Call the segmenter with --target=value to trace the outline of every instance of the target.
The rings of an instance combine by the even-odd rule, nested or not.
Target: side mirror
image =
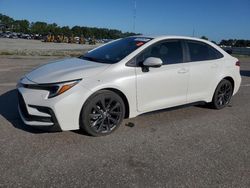
[[[159,58],[154,57],[150,57],[146,59],[143,63],[144,66],[147,67],[155,67],[153,68],[161,67],[163,63],[161,59]]]

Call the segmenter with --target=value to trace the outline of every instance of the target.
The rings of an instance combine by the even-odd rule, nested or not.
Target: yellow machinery
[[[72,43],[85,44],[86,42],[86,41],[83,35],[80,36],[82,37],[74,37],[74,35],[73,35],[69,37],[62,35],[57,35],[57,36],[50,34],[48,34],[45,39],[44,42],[49,42],[66,43]],[[89,44],[96,44],[96,42],[95,38],[92,38],[89,42]]]
[[[95,45],[96,44],[96,40],[95,37],[92,37],[89,41],[90,46],[91,45]]]
[[[82,34],[79,41],[79,44],[85,44],[86,42],[84,37],[83,36]]]

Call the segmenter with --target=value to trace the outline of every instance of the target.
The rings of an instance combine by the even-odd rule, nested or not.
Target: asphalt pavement
[[[250,187],[250,58],[242,61],[241,72],[243,81],[239,93],[234,96],[230,105],[226,108],[219,111],[200,106],[193,106],[150,113],[131,119],[126,120],[116,132],[106,137],[90,137],[79,131],[73,131],[52,133],[42,132],[24,125],[19,118],[17,111],[17,101],[15,87],[17,80],[26,73],[36,67],[57,58],[47,57],[4,57],[0,57],[0,187],[136,187],[241,187]]]

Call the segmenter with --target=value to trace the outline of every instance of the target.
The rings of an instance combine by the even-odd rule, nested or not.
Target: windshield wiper
[[[91,57],[83,56],[78,57],[81,59],[97,62],[99,62],[99,60]]]
[[[108,64],[111,64],[116,63],[114,61],[110,60],[97,59],[92,57],[85,56],[81,56],[78,58],[91,61],[96,62]]]

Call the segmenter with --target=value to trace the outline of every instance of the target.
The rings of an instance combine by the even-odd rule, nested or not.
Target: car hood
[[[67,59],[51,63],[41,66],[37,68],[31,72],[25,75],[26,78],[33,82],[41,84],[44,83],[53,83],[66,81],[89,77],[100,73],[110,66],[109,64],[99,63],[94,62],[80,59],[78,58],[70,58],[72,59]]]

